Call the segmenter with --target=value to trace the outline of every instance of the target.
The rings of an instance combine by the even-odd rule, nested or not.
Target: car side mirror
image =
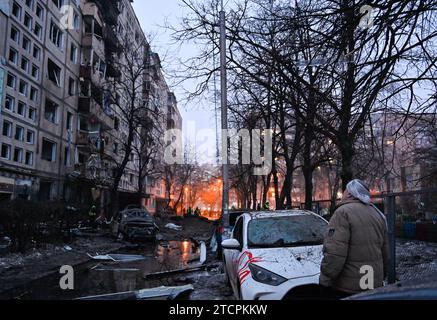
[[[223,241],[222,241],[221,245],[223,249],[234,250],[241,250],[241,245],[238,240],[234,239],[227,239]]]

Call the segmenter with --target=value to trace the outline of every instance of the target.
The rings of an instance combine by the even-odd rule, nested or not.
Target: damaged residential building
[[[143,63],[152,65],[152,53],[129,0],[12,0],[0,2],[0,26],[4,31],[0,36],[0,96],[1,102],[0,129],[0,199],[22,198],[43,201],[64,199],[68,202],[88,204],[92,202],[99,204],[102,211],[109,205],[110,191],[118,163],[124,156],[124,142],[128,125],[123,115],[125,94],[117,92],[112,84],[123,79],[119,67],[124,59],[121,48],[126,38],[130,37],[141,46]],[[131,154],[118,187],[121,197],[121,204],[128,204],[138,192],[137,156]],[[158,82],[162,86],[163,77],[149,79],[149,71],[147,67],[139,80],[138,97],[145,106],[153,95],[148,92]],[[179,115],[178,126],[181,121],[175,98],[173,108],[168,108],[167,87],[166,96],[159,105],[162,109]],[[142,191],[147,199],[154,199],[157,188],[149,188]],[[140,144],[142,139],[138,135],[134,140],[134,144]],[[153,208],[155,201],[148,200]]]

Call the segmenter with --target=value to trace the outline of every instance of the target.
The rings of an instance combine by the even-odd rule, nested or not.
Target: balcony
[[[95,98],[89,97],[79,97],[79,113],[83,114],[88,116],[90,123],[101,123],[101,130],[112,130],[113,119],[112,113],[108,110],[105,111],[103,106],[96,102]]]

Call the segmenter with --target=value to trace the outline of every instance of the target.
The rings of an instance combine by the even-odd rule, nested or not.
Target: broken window
[[[46,99],[44,116],[46,120],[47,120],[53,123],[57,123],[58,115],[58,108],[59,106],[54,102],[49,99]]]
[[[59,86],[61,85],[60,81],[61,77],[61,68],[55,63],[50,59],[48,59],[48,75],[50,80]]]
[[[294,216],[288,216],[260,219],[255,219],[250,221],[248,227],[248,245],[253,248],[260,247],[273,247],[318,245],[322,244],[327,228],[327,223],[319,217],[312,215],[298,215]]]
[[[56,160],[56,143],[53,142],[44,138],[43,137],[42,145],[42,149],[41,158],[44,160],[51,162],[55,162]]]
[[[62,48],[63,46],[63,41],[64,35],[63,33],[57,25],[52,21],[51,20],[50,29],[50,38],[53,43],[59,48]]]

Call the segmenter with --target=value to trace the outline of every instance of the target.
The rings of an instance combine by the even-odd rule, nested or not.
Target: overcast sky
[[[164,28],[165,23],[177,26],[184,15],[185,9],[182,5],[180,0],[134,0],[133,6],[144,31],[152,45],[152,50],[160,54],[163,61],[163,71],[166,73],[167,83],[171,86],[174,79],[170,76],[170,71],[177,67],[177,58],[189,57],[196,54],[196,47],[190,45],[179,48],[172,43],[171,35],[169,31]],[[215,131],[215,119],[214,106],[206,105],[199,107],[199,104],[187,103],[184,100],[184,90],[179,87],[171,87],[180,102],[179,109],[182,115],[184,122],[184,133],[187,134],[188,128],[192,128],[194,123],[197,132],[203,129],[211,129]],[[207,144],[203,143],[203,148],[201,140],[197,142],[198,153],[204,153],[208,151],[210,155],[214,155],[215,151],[215,135]],[[185,88],[194,88],[196,83],[184,83]]]

